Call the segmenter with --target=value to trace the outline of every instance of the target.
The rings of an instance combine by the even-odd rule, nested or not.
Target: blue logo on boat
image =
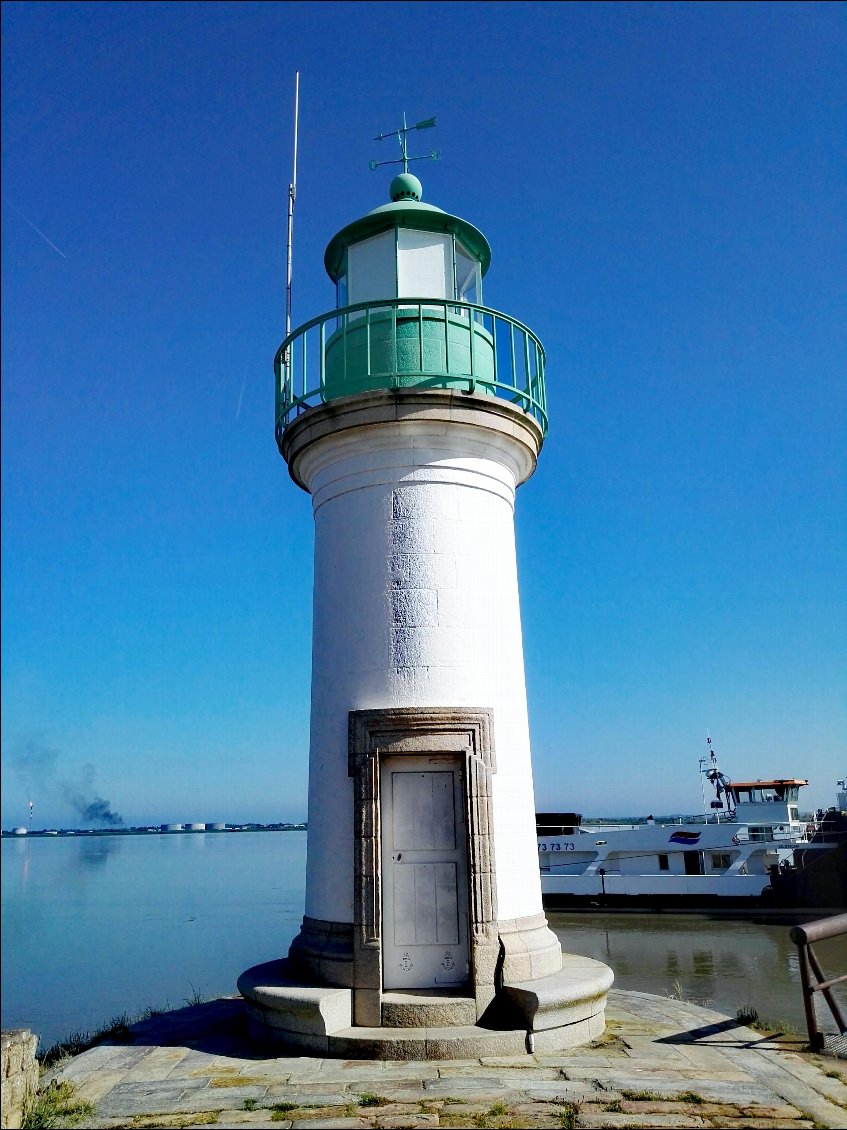
[[[687,845],[692,845],[697,843],[701,836],[700,832],[679,831],[674,833],[669,837],[669,842]]]

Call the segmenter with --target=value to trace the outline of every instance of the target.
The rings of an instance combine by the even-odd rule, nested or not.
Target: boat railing
[[[731,824],[735,822],[722,820],[689,818],[676,820],[659,819],[652,822],[648,820],[628,823],[598,820],[582,826],[568,835],[599,834],[608,832],[641,830],[648,827],[673,828],[695,824],[700,825]],[[793,826],[787,824],[773,825],[764,823],[760,825],[741,825],[733,837],[735,844],[753,842],[777,842],[794,843],[807,840],[807,833],[805,825]],[[557,832],[544,832],[538,830],[539,836],[544,835],[548,837],[561,834]]]
[[[826,1038],[819,1028],[816,1015],[814,994],[819,992],[828,1006],[842,1039],[847,1029],[841,1009],[831,990],[834,985],[847,982],[847,973],[827,979],[813,948],[813,943],[836,937],[847,937],[847,913],[791,927],[790,938],[797,945],[804,1005],[811,1052],[823,1052]]]
[[[752,843],[787,843],[794,844],[805,839],[805,835],[791,829],[775,828],[771,826],[763,825],[764,826],[747,827],[743,828],[734,834],[732,838],[736,845]]]

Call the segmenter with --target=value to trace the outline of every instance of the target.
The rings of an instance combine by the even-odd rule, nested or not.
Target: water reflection
[[[703,978],[709,978],[713,979],[715,976],[715,970],[714,955],[708,950],[695,950],[693,954],[693,969],[696,976]]]
[[[734,1016],[739,1008],[751,1007],[768,1020],[787,1020],[800,1031],[805,1028],[797,949],[790,939],[788,926],[690,915],[609,913],[571,914],[550,912],[549,921],[566,951],[593,957],[612,966],[617,988],[686,999]],[[847,972],[843,939],[832,939],[815,947],[824,969],[831,975]],[[835,995],[844,1000],[847,995],[839,986]]]
[[[120,851],[121,843],[120,837],[116,836],[105,835],[80,837],[77,842],[78,846],[77,863],[84,868],[100,868],[107,862],[110,857]]]

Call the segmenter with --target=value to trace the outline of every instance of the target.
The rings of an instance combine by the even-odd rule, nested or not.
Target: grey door
[[[461,767],[458,757],[406,757],[385,758],[381,768],[383,878],[382,893],[383,980],[385,990],[464,985],[469,975],[467,914],[468,892]]]

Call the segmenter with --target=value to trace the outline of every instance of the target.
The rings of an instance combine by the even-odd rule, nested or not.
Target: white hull
[[[807,846],[806,825],[758,825],[694,822],[683,824],[650,824],[627,826],[580,828],[568,835],[538,836],[539,859],[543,895],[546,905],[566,904],[568,900],[640,900],[659,904],[683,901],[690,905],[727,900],[760,901],[770,889],[770,868],[793,863],[794,846]]]
[[[673,900],[682,898],[690,901],[725,898],[758,900],[769,887],[768,877],[760,875],[708,876],[674,875],[661,874],[632,876],[614,875],[599,876],[595,875],[568,876],[553,874],[542,874],[542,897],[558,895],[572,896],[576,898],[609,898],[623,896],[635,899]]]

